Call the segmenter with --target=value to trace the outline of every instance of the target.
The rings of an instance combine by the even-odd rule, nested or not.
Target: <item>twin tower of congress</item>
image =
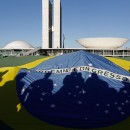
[[[61,4],[60,0],[50,0],[52,1],[48,0],[42,0],[42,49],[53,48],[62,48],[62,43],[61,45],[62,41],[62,11]]]

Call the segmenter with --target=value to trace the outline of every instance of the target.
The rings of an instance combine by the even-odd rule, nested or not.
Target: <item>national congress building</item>
[[[43,46],[35,48],[30,44],[23,41],[14,41],[8,44],[4,47],[0,49],[0,55],[8,56],[13,55],[21,56],[30,55],[54,55],[72,52],[74,51],[83,50],[96,54],[104,56],[122,56],[120,57],[130,56],[130,49],[128,48],[122,49],[121,46],[128,42],[128,39],[126,38],[103,37],[97,38],[83,38],[75,40],[85,48],[64,48],[64,46],[62,46],[62,12],[61,1],[59,0],[42,0],[42,45]]]

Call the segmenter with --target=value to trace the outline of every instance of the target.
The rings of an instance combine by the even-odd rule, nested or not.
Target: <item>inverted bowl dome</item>
[[[106,49],[115,49],[120,47],[124,44],[128,42],[128,39],[124,38],[83,38],[75,40],[80,44],[86,48],[90,48],[101,49],[101,48]]]
[[[13,42],[12,42],[6,45],[3,49],[34,49],[34,47],[28,43],[27,43],[23,41],[15,41]]]

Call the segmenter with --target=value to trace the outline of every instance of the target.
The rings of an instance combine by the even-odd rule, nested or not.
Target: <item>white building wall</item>
[[[60,32],[61,34],[60,29],[61,31],[60,26],[61,28],[60,23],[61,25],[60,18],[60,0],[54,0],[54,39],[53,48],[60,48],[60,43],[61,41],[60,34],[61,36]]]
[[[46,49],[49,48],[49,0],[42,0],[42,49]]]

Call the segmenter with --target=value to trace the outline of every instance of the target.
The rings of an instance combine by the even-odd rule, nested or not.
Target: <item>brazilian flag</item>
[[[82,128],[86,130],[89,128],[93,130],[125,130],[129,129],[130,118],[129,117],[129,83],[127,80],[127,78],[122,80],[116,79],[112,79],[112,74],[111,77],[105,77],[108,73],[112,73],[120,75],[127,76],[129,77],[129,73],[125,71],[121,68],[107,60],[101,57],[91,55],[90,53],[80,51],[80,52],[68,54],[61,56],[56,57],[49,60],[45,58],[37,64],[32,63],[23,66],[15,67],[0,68],[0,130],[12,129],[17,130],[58,130],[78,130]],[[103,69],[104,66],[105,65],[100,62],[104,63],[104,61],[108,64],[117,68],[114,70],[108,67]],[[118,108],[113,110],[113,106],[117,104],[123,108]],[[89,68],[93,68],[93,72],[88,71]],[[112,87],[109,86],[116,82],[116,85]],[[103,75],[100,73],[97,73],[97,71],[101,72],[103,70]],[[98,83],[100,89],[96,88]],[[85,89],[86,84],[90,84],[86,87]],[[116,115],[119,119],[117,120]],[[112,83],[109,81],[114,81]],[[103,117],[102,119],[98,117]],[[91,124],[93,120],[93,125]],[[44,62],[44,60],[48,60]],[[95,61],[94,63],[91,61]],[[94,74],[94,70],[96,71]],[[90,112],[94,112],[93,114]]]

